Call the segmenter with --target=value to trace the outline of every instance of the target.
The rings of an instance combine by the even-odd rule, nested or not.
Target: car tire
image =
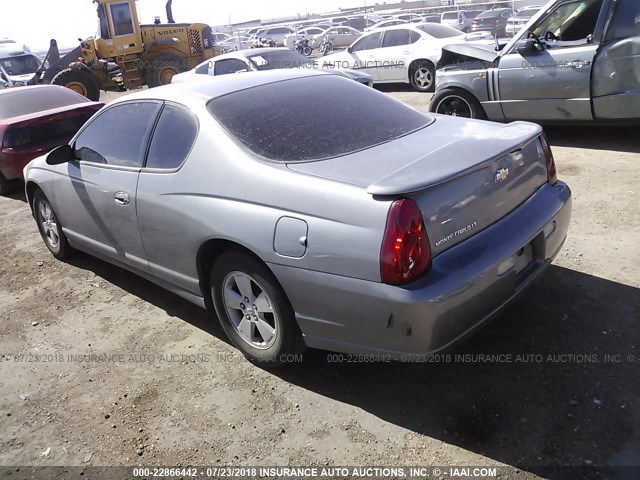
[[[171,79],[177,74],[185,72],[189,70],[185,57],[173,54],[159,54],[150,61],[148,63],[145,74],[146,81],[149,88],[152,88],[171,83]]]
[[[76,68],[68,68],[61,71],[53,77],[51,83],[55,85],[59,85],[70,89],[93,101],[98,101],[100,97],[100,90],[92,73],[84,69]]]
[[[431,101],[429,108],[430,112],[466,118],[479,119],[483,120],[487,118],[485,111],[479,101],[470,93],[462,89],[447,88],[439,91],[435,94]]]
[[[422,59],[423,60],[417,60],[412,63],[409,69],[409,78],[411,86],[415,91],[422,92],[432,92],[435,88],[435,77],[436,73],[435,66],[431,61]]]
[[[49,201],[42,191],[38,189],[35,192],[33,198],[33,213],[40,233],[45,244],[54,257],[60,260],[64,260],[72,254],[73,250],[69,244],[66,236],[63,231],[62,226]]]
[[[213,265],[210,280],[211,294],[216,313],[223,329],[231,341],[245,356],[250,362],[269,367],[276,367],[294,361],[294,355],[301,353],[304,349],[304,343],[291,306],[284,292],[270,270],[260,261],[242,252],[233,250],[222,255]]]
[[[0,196],[4,196],[12,192],[13,190],[13,185],[12,181],[8,180],[1,172],[0,175]]]

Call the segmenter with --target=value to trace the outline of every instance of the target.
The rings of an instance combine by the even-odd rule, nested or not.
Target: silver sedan
[[[56,258],[64,259],[76,248],[132,271],[204,308],[211,304],[231,341],[252,361],[278,364],[306,347],[410,360],[445,349],[483,324],[519,294],[546,268],[565,242],[572,207],[569,187],[556,178],[554,159],[539,126],[527,123],[504,125],[421,113],[381,93],[335,74],[313,71],[276,70],[248,75],[232,75],[150,89],[121,98],[96,114],[69,143],[31,162],[25,169],[26,193],[45,244]]]

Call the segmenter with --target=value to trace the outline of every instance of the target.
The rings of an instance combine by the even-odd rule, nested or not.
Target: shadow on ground
[[[629,127],[574,126],[547,126],[545,131],[552,146],[558,146],[582,149],[589,149],[635,153],[640,153],[640,142],[637,135],[637,128]]]
[[[331,399],[356,406],[390,423],[549,478],[570,478],[569,472],[548,470],[549,466],[605,465],[609,466],[640,465],[640,383],[637,326],[640,297],[639,289],[553,265],[523,296],[486,328],[453,351],[426,364],[386,363],[334,363],[330,353],[314,350],[306,352],[303,363],[273,372],[282,379]],[[78,255],[71,264],[92,271],[104,279],[209,333],[226,341],[215,316],[128,272],[86,255]]]

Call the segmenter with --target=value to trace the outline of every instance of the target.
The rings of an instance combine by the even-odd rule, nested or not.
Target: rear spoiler
[[[539,125],[527,122],[514,122],[506,125],[498,126],[489,134],[476,134],[447,144],[368,186],[367,194],[385,196],[417,192],[446,182],[456,177],[465,175],[478,168],[483,168],[483,164],[518,150],[541,134],[543,129]],[[470,160],[470,156],[477,160]]]

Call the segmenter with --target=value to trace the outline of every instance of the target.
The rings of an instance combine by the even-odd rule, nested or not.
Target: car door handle
[[[589,66],[591,65],[591,61],[589,61],[573,60],[575,61],[571,62],[571,67],[577,69],[578,69]]]
[[[119,205],[125,206],[130,204],[130,198],[128,193],[124,192],[116,192],[114,196],[115,203]]]

